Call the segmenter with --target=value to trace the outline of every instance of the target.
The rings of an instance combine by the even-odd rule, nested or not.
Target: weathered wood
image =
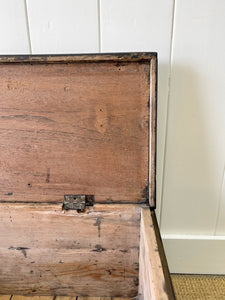
[[[30,297],[29,295],[29,297],[20,295],[13,295],[11,299],[12,300],[30,300],[28,299],[37,300],[54,300],[53,297],[54,296],[34,296]]]
[[[117,54],[65,56],[34,56],[0,57],[0,154],[1,158],[0,197],[0,266],[0,293],[5,294],[11,293],[21,295],[52,295],[47,299],[62,300],[66,294],[68,300],[74,299],[85,300],[90,296],[96,296],[95,300],[111,299],[111,297],[135,297],[138,293],[138,277],[140,273],[140,291],[145,299],[158,299],[158,294],[165,299],[163,292],[163,276],[157,268],[161,262],[161,256],[152,250],[158,239],[148,227],[149,210],[140,204],[150,202],[151,208],[155,208],[156,88],[157,57],[155,53],[132,54]],[[64,195],[95,195],[95,206],[86,208],[83,212],[62,210]],[[140,241],[140,227],[141,209],[142,215]]]
[[[149,87],[150,63],[147,59],[143,61],[118,63],[108,62],[88,63],[84,62],[53,64],[31,64],[19,63],[0,64],[1,77],[0,82],[0,151],[1,161],[0,170],[1,174],[0,183],[1,187],[0,196],[0,201],[13,202],[17,201],[28,202],[62,202],[65,194],[82,194],[95,195],[95,202],[146,202],[148,194],[148,159]],[[98,56],[104,60],[106,57]]]
[[[0,295],[0,300],[11,300],[11,295]]]
[[[78,297],[78,300],[110,300],[113,298],[111,297]],[[119,299],[121,299],[120,297]]]
[[[156,137],[157,115],[157,56],[156,56],[151,60],[150,69],[151,78],[150,85],[150,113],[149,134],[149,201],[151,208],[155,208],[156,206]]]
[[[59,296],[55,297],[56,296],[31,296],[13,295],[15,296],[7,295],[0,295],[0,300],[26,300],[30,299],[35,300],[132,300],[131,298],[111,297],[86,297],[80,296],[81,297],[74,296],[76,297]]]
[[[132,300],[131,298],[111,297],[82,297],[84,296],[78,297],[69,297],[60,296],[56,297],[56,300]]]
[[[115,297],[111,300],[133,300],[129,298],[124,298],[118,297],[120,298],[117,297]]]
[[[21,63],[31,62],[34,63],[62,63],[67,62],[65,63],[78,62],[100,62],[104,61],[117,62],[130,62],[149,61],[157,56],[157,53],[153,52],[135,52],[131,53],[120,53],[88,54],[84,54],[62,55],[17,55],[16,56],[12,55],[0,55],[0,63],[12,62]]]
[[[140,207],[135,205],[113,205],[113,210],[111,205],[96,205],[88,209],[83,214],[75,211],[62,211],[61,205],[29,204],[0,204],[1,211],[0,220],[1,225],[0,238],[1,242],[0,249],[0,263],[1,267],[0,278],[0,294],[6,294],[63,295],[72,296],[76,295],[99,296],[121,296],[132,297],[137,294],[138,270],[139,233],[140,219]]]
[[[59,296],[55,297],[56,296],[29,296],[13,295],[15,296],[7,295],[0,295],[0,300],[26,300],[30,299],[35,300],[132,300],[131,298],[111,297],[86,297],[80,296],[81,297],[74,296],[76,297]]]
[[[56,297],[56,300],[132,300],[131,298],[111,297],[82,297],[84,296],[79,297],[75,298],[77,297],[69,297],[60,296]]]
[[[162,241],[161,236],[158,225],[157,219],[155,213],[155,211],[151,211],[151,213],[152,221],[156,239],[158,246],[159,254],[161,261],[161,263],[165,280],[165,289],[168,295],[168,297],[170,300],[174,300],[175,299],[175,295],[171,278],[167,261]]]
[[[5,211],[0,216],[1,227],[0,238],[1,242],[0,247],[21,246],[19,247],[48,248],[59,249],[63,248],[72,249],[91,249],[97,244],[101,243],[103,248],[116,249],[118,250],[138,247],[139,243],[139,233],[140,207],[133,205],[113,205],[114,210],[112,210],[112,205],[106,205],[97,204],[93,207],[87,207],[85,213],[79,213],[75,211],[62,211],[61,205],[45,204],[5,204],[0,204],[1,212]]]
[[[116,297],[113,297],[112,300],[133,300],[129,298],[122,298],[118,297],[120,298]],[[135,298],[134,297],[134,299],[135,299]]]
[[[175,298],[173,292],[168,288],[169,286],[166,282],[167,278],[165,276],[162,264],[162,260],[159,249],[163,246],[157,238],[156,239],[155,227],[154,223],[156,219],[154,221],[149,208],[142,208],[141,212],[140,243],[139,268],[139,295],[145,300],[174,300]]]
[[[58,296],[54,299],[57,300],[77,300],[81,297],[72,297],[62,296]]]

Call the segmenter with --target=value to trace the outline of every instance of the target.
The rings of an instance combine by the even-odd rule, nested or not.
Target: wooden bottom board
[[[17,295],[13,296],[14,295],[2,295],[1,297],[0,295],[0,300],[26,300],[30,299],[35,300],[131,300],[131,298],[127,298],[103,297],[75,297],[57,296],[58,297],[52,296],[21,296]]]

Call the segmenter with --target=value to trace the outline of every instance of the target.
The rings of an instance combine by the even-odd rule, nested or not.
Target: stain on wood
[[[51,182],[50,181],[50,168],[47,168],[46,182],[47,183]]]
[[[103,219],[103,217],[97,217],[96,222],[95,221],[94,226],[97,226],[98,228],[98,237],[101,237],[101,223]]]
[[[15,250],[22,251],[20,252],[24,255],[25,259],[27,256],[27,252],[26,251],[30,249],[26,247],[14,247],[12,246],[7,249],[11,250]],[[12,218],[10,220],[12,223]]]

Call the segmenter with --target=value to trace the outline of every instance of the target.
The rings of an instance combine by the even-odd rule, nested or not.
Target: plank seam
[[[31,40],[30,29],[28,16],[27,1],[28,0],[24,0],[25,12],[26,21],[27,31],[28,42],[29,48],[29,53],[32,54],[32,49]]]
[[[99,46],[99,50],[100,54],[102,52],[101,33],[101,3],[100,1],[102,0],[97,0],[98,2],[98,38]]]
[[[165,170],[166,152],[167,146],[168,126],[169,106],[170,99],[171,81],[172,60],[173,51],[174,37],[174,30],[175,24],[174,26],[175,12],[175,0],[173,0],[172,9],[172,17],[171,32],[171,36],[169,60],[169,66],[168,85],[168,92],[166,104],[166,120],[165,135],[164,142],[163,157],[162,184],[160,188],[161,188],[161,194],[159,214],[159,218],[158,223],[159,223],[159,227],[161,230],[162,220],[163,203],[164,195],[164,190],[165,174]]]

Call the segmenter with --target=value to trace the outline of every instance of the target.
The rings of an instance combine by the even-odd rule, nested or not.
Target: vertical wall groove
[[[32,54],[31,38],[30,33],[29,21],[28,16],[27,1],[28,0],[24,0],[25,13],[26,19],[27,33],[29,48],[29,53]]]
[[[100,54],[102,52],[101,37],[101,3],[100,1],[102,0],[98,0],[98,34],[99,46],[99,50]]]
[[[162,217],[163,204],[164,196],[164,187],[165,173],[165,169],[166,151],[167,145],[168,125],[169,107],[170,93],[171,79],[172,59],[173,50],[174,30],[175,10],[175,0],[173,0],[172,15],[171,37],[170,48],[169,63],[169,67],[168,86],[168,92],[166,106],[167,104],[166,111],[166,120],[165,137],[164,141],[163,160],[163,171],[162,178],[160,206],[159,218],[158,223],[159,221],[159,226],[161,229]]]

